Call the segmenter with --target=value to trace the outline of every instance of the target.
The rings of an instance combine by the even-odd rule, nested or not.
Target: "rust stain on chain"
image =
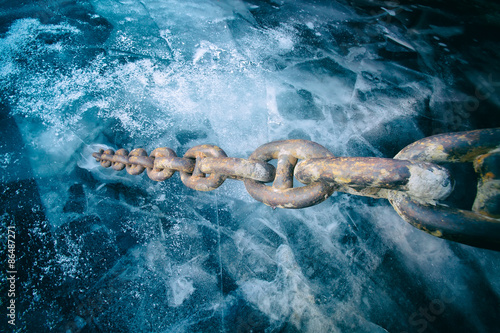
[[[272,207],[297,209],[315,205],[327,199],[335,190],[353,194],[387,199],[402,218],[414,226],[434,236],[489,249],[500,250],[500,128],[437,135],[422,139],[403,148],[394,158],[354,157],[336,157],[324,147],[314,142],[305,140],[288,140],[271,142],[256,149],[248,159],[228,157],[222,149],[213,145],[202,145],[191,148],[180,158],[169,148],[157,148],[149,156],[142,147],[129,152],[122,148],[114,152],[111,148],[91,154],[104,167],[119,171],[125,169],[130,174],[137,175],[146,170],[151,180],[162,181],[172,177],[177,170],[186,186],[199,191],[211,191],[222,185],[227,178],[243,181],[248,192],[255,199]],[[477,196],[471,211],[461,210],[438,204],[453,191],[449,170],[437,164],[446,162],[473,162],[475,170],[479,176]],[[294,188],[294,178],[305,185]],[[270,164],[270,160],[277,160],[277,168]]]
[[[274,166],[268,163],[257,161],[251,161],[240,158],[220,157],[216,158],[212,157],[207,157],[200,160],[200,170],[204,173],[209,174],[216,173],[221,174],[233,179],[242,180],[247,178],[262,182],[271,182],[275,178],[276,170]]]
[[[478,156],[474,161],[474,168],[476,172],[480,176],[478,182],[478,188],[475,200],[473,205],[472,210],[483,215],[494,218],[500,218],[500,149],[496,149],[487,154]]]

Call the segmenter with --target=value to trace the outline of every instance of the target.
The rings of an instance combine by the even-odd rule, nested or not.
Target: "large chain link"
[[[357,195],[388,199],[400,216],[412,225],[435,236],[480,247],[500,250],[500,169],[500,128],[457,133],[443,134],[422,139],[402,149],[394,158],[354,157],[336,157],[322,145],[306,140],[290,140],[271,142],[256,149],[248,159],[228,157],[221,148],[211,145],[202,145],[191,148],[180,158],[169,148],[157,148],[149,156],[144,149],[134,149],[129,153],[126,149],[98,151],[91,155],[104,167],[111,167],[117,171],[125,169],[129,174],[136,175],[146,170],[151,180],[162,181],[171,177],[176,171],[180,172],[182,182],[188,187],[200,191],[208,191],[216,189],[228,178],[244,181],[246,189],[253,198],[274,208],[303,208],[318,204],[326,199],[336,190]],[[473,162],[476,172],[480,175],[476,199],[471,212],[443,206],[439,201],[447,198],[453,190],[453,183],[449,171],[438,163]],[[294,188],[294,178],[304,185]],[[268,162],[276,160],[276,168]]]

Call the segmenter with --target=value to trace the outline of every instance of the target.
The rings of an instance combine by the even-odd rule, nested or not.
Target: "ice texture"
[[[387,201],[336,193],[320,205],[300,210],[275,210],[251,199],[241,182],[227,180],[220,188],[204,194],[185,188],[177,174],[163,183],[102,168],[89,154],[99,149],[171,147],[180,156],[197,144],[219,145],[229,156],[247,158],[258,146],[275,140],[308,139],[327,147],[335,156],[392,157],[408,143],[436,133],[500,126],[500,94],[499,42],[494,32],[498,25],[497,5],[478,0],[454,5],[424,1],[357,1],[125,0],[60,1],[0,3],[0,209],[2,247],[7,250],[7,226],[16,224],[17,279],[17,330],[34,332],[495,332],[500,314],[500,254],[439,239],[405,224]],[[465,189],[454,197],[464,207],[470,200]],[[7,259],[2,249],[2,282],[7,278]],[[12,331],[3,315],[0,331]],[[8,301],[7,292],[1,292],[2,304]]]

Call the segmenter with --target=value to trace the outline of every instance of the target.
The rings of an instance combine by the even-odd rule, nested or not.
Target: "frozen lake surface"
[[[162,183],[100,167],[89,155],[99,145],[126,149],[170,147],[180,156],[197,144],[215,144],[231,156],[246,158],[260,145],[276,140],[305,139],[319,143],[338,156],[392,157],[407,144],[432,134],[500,126],[500,6],[486,1],[388,1],[92,0],[3,1],[0,5],[0,217],[2,233],[2,286],[8,281],[7,240],[8,226],[15,226],[16,268],[15,298],[2,289],[2,315],[13,298],[16,306],[15,328],[3,315],[0,331],[50,332],[497,332],[500,315],[500,253],[442,240],[415,229],[401,219],[387,201],[336,193],[320,205],[300,210],[275,210],[251,199],[242,182],[227,180],[218,190],[204,193],[185,188],[177,175]],[[472,188],[457,181],[456,203],[470,209]]]

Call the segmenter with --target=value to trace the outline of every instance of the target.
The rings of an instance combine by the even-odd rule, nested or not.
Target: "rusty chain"
[[[335,190],[357,195],[388,199],[398,214],[410,224],[435,236],[479,247],[500,250],[500,128],[436,135],[419,140],[402,149],[394,158],[354,157],[336,157],[322,145],[306,140],[288,140],[271,142],[256,149],[248,159],[228,157],[222,149],[213,145],[199,145],[188,150],[183,157],[178,157],[171,148],[158,148],[149,154],[142,147],[129,152],[123,148],[116,151],[109,149],[93,153],[93,157],[105,168],[111,167],[117,171],[125,169],[129,174],[138,175],[145,171],[152,180],[163,181],[173,176],[176,171],[180,172],[181,181],[189,188],[200,191],[210,191],[219,187],[227,178],[242,180],[249,194],[255,199],[274,208],[305,208],[326,200]],[[471,211],[448,207],[438,202],[447,198],[453,190],[453,182],[448,170],[440,163],[472,162],[479,177],[477,195]],[[294,178],[304,185],[293,187]],[[277,159],[276,168],[268,162]]]

